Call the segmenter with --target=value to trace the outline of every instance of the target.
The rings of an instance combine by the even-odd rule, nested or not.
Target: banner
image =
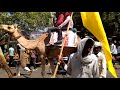
[[[85,27],[98,39],[101,43],[102,44],[104,53],[107,61],[108,69],[112,75],[116,78],[117,78],[116,72],[113,66],[112,61],[112,57],[110,49],[106,35],[106,34],[104,30],[104,26],[103,28],[102,22],[100,17],[99,12],[80,12],[82,20],[84,27]]]

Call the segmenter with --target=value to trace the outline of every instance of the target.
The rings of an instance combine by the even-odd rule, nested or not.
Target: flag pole
[[[53,75],[53,78],[56,78],[56,74],[58,69],[59,64],[60,65],[62,54],[64,46],[66,39],[66,38],[68,35],[68,33],[70,25],[71,19],[72,21],[73,12],[72,12],[70,20],[68,24],[68,25],[67,29],[66,34],[62,43],[62,45],[61,50],[59,55],[57,64]]]
[[[82,20],[83,26],[89,30],[98,40],[99,41],[100,41],[103,47],[103,49],[106,59],[108,67],[108,69],[115,78],[119,78],[118,77],[112,63],[112,56],[108,42],[106,34],[103,26],[102,21],[100,17],[99,12],[80,12]]]

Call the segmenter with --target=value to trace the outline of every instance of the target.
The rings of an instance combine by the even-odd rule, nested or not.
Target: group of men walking
[[[36,63],[37,55],[37,54],[34,50],[30,50],[30,51],[26,49],[19,44],[17,44],[17,49],[16,51],[14,47],[11,46],[13,45],[10,45],[8,51],[8,55],[6,55],[6,58],[9,57],[8,63],[9,62],[8,64],[11,68],[13,65],[16,69],[16,72],[17,76],[20,76],[20,67],[21,67],[28,72],[32,73],[30,72],[37,70],[37,67],[35,63]],[[33,66],[33,71],[31,67],[31,66]]]

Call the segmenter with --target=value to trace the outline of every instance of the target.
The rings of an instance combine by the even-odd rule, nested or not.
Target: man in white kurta
[[[70,73],[71,77],[72,78],[99,78],[99,70],[98,61],[97,57],[93,54],[92,54],[94,42],[93,39],[89,38],[85,38],[83,39],[82,39],[80,43],[78,45],[78,49],[76,53],[71,54],[69,59],[68,64],[67,71],[69,75]],[[89,44],[88,42],[89,40]]]
[[[93,50],[95,55],[97,56],[98,60],[99,68],[100,78],[106,78],[107,72],[107,68],[106,59],[104,53],[102,51],[102,47],[101,43],[96,41],[94,45],[94,49]]]

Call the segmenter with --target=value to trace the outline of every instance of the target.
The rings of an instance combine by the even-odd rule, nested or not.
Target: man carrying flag
[[[112,55],[111,54],[109,45],[107,39],[106,34],[104,30],[104,28],[102,24],[101,18],[100,17],[99,12],[80,12],[82,20],[84,27],[85,27],[98,39],[101,43],[102,44],[104,53],[107,61],[108,69],[115,78],[117,78],[116,72],[113,66],[112,61]]]

